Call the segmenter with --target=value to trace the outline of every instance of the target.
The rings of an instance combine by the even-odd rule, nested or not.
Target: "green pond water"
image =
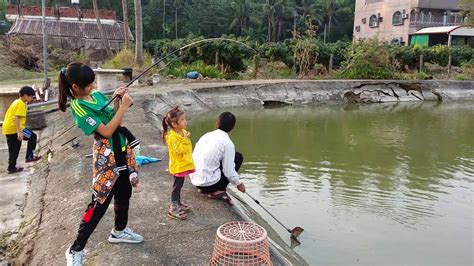
[[[262,109],[249,108],[230,109],[237,117],[236,129],[230,134],[237,148],[244,156],[244,163],[241,169],[241,175],[249,193],[256,198],[288,227],[302,226],[305,230],[300,237],[301,244],[293,249],[311,265],[473,265],[474,123],[474,102],[458,103],[423,103],[358,105],[350,106],[332,105]],[[222,110],[195,116],[188,122],[194,144],[203,133],[214,129],[216,117]],[[253,208],[286,240],[289,236],[286,231],[254,204]]]

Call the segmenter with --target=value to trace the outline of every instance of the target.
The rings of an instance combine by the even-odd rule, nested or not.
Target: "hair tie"
[[[64,67],[61,68],[61,73],[64,75],[66,75],[66,70],[68,70]]]

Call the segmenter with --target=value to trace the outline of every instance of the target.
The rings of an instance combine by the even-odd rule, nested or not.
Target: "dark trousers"
[[[22,142],[18,139],[18,137],[16,133],[14,134],[10,134],[6,135],[8,148],[9,152],[8,166],[8,170],[12,170],[16,168],[16,164],[21,146]],[[37,139],[37,135],[34,133],[30,131],[31,133],[30,139],[25,137],[24,136],[23,140],[28,141],[27,144],[27,150],[26,154],[25,159],[32,159],[34,151],[36,148]]]
[[[225,191],[229,183],[229,181],[222,171],[222,164],[220,168],[221,170],[221,175],[220,179],[217,183],[210,186],[205,187],[197,186],[201,191],[201,192],[206,194],[213,193],[217,191]],[[239,171],[243,161],[243,156],[241,153],[237,152],[236,151],[234,160],[235,166],[235,171]]]
[[[179,203],[181,203],[180,197],[181,191],[182,188],[184,183],[185,177],[181,177],[173,176],[174,177],[174,181],[173,188],[171,195],[171,200],[172,204],[179,205]]]
[[[106,211],[111,201],[112,197],[114,197],[115,226],[115,230],[120,231],[126,228],[128,220],[129,199],[130,199],[132,192],[132,187],[129,180],[128,171],[120,171],[120,175],[117,180],[112,190],[106,200],[103,204],[98,203],[95,199],[94,195],[92,195],[92,200],[84,214],[78,232],[75,242],[71,247],[71,250],[75,251],[79,251],[83,250],[90,236],[93,232]]]

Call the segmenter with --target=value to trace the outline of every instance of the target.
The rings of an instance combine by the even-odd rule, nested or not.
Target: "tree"
[[[474,0],[461,0],[460,5],[460,7],[467,18],[466,25],[472,27],[474,27]]]
[[[242,35],[243,31],[248,28],[247,27],[250,21],[250,5],[248,1],[249,0],[235,0],[237,1],[233,2],[233,6],[236,10],[235,17],[230,26],[229,25],[229,29],[231,29],[237,26],[238,26],[238,30],[240,35]]]
[[[178,39],[178,9],[183,5],[182,0],[174,0],[175,12],[175,39]]]
[[[100,16],[98,7],[97,2],[97,0],[93,0],[93,7],[96,19],[97,24],[102,41],[103,44],[105,48],[107,55],[109,58],[113,56],[113,54],[110,48],[108,41],[106,37],[105,32],[100,21]]]
[[[327,0],[326,3],[326,8],[328,19],[328,26],[327,31],[329,37],[331,34],[332,25],[333,21],[334,14],[336,10],[336,0]]]
[[[275,18],[276,14],[276,0],[266,0],[266,2],[264,6],[263,6],[265,14],[267,18],[267,41],[269,42],[274,41],[274,34],[276,26],[276,22],[277,23]]]
[[[167,32],[166,21],[166,0],[163,0],[163,14],[162,16],[163,20],[162,24],[163,32],[163,38],[165,38],[165,33]]]
[[[324,11],[321,3],[307,0],[305,1],[303,0],[301,6],[297,6],[296,9],[300,14],[302,18],[300,22],[306,26],[306,22],[309,15],[311,22],[312,25],[316,25],[320,27],[324,22]]]
[[[135,16],[135,34],[136,38],[135,49],[135,64],[139,66],[143,66],[143,34],[142,15],[142,11],[141,0],[134,0]]]
[[[124,30],[125,44],[125,48],[128,49],[129,49],[130,45],[129,35],[129,31],[128,14],[128,5],[127,0],[122,0],[123,19],[124,25]]]

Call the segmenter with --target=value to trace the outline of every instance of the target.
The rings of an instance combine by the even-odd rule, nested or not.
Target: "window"
[[[399,11],[398,11],[393,14],[392,24],[395,25],[403,25],[403,20],[402,13]]]
[[[415,14],[417,14],[415,10],[411,10],[410,15],[410,22],[415,22],[417,19],[417,15]]]
[[[379,26],[379,20],[377,16],[376,15],[372,15],[369,20],[369,27],[374,28]]]

